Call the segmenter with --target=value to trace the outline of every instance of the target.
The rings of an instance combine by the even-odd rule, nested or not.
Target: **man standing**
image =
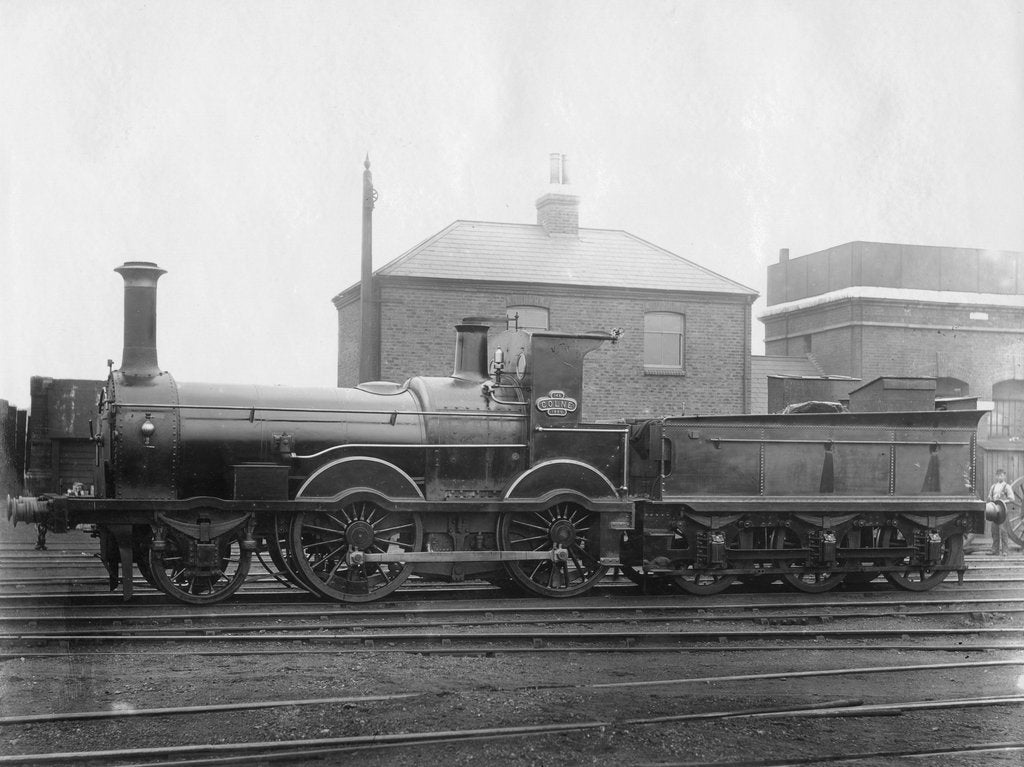
[[[1006,480],[1006,471],[1001,468],[996,471],[995,482],[990,488],[987,500],[1010,502],[1015,500],[1012,488]],[[1002,524],[993,523],[992,530],[992,548],[989,554],[1005,556],[1008,552],[1009,546],[1006,532]]]

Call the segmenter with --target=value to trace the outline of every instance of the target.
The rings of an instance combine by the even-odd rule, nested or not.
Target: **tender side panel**
[[[911,497],[922,496],[974,498],[974,423],[979,415],[965,419],[960,413],[940,414],[925,413],[915,420],[908,413],[889,420],[879,413],[872,419],[850,414],[753,418],[725,417],[721,419],[674,419],[660,422],[664,473],[659,484],[661,499],[682,501],[694,497],[722,496],[795,497]]]

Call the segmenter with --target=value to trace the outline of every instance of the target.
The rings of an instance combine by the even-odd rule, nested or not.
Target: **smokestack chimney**
[[[458,324],[456,328],[456,338],[455,361],[453,377],[471,381],[478,381],[488,378],[488,349],[487,342],[488,326],[479,324]]]
[[[122,276],[125,284],[124,303],[124,340],[121,371],[126,377],[139,378],[151,378],[161,373],[157,360],[156,337],[156,291],[158,278],[167,272],[153,262],[127,262],[114,270]]]
[[[551,153],[550,158],[550,178],[551,190],[537,200],[537,223],[542,226],[549,235],[561,235],[578,236],[579,224],[579,197],[570,193],[566,159],[565,154]]]

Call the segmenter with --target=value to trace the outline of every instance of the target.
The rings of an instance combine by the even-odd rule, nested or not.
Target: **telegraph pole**
[[[373,187],[368,154],[364,162],[363,183],[362,248],[361,269],[360,298],[361,312],[359,382],[375,380],[380,377],[375,365],[376,315],[376,304],[373,293],[372,238],[372,214],[377,195]]]

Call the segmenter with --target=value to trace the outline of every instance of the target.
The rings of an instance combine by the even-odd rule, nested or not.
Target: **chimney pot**
[[[555,153],[550,153],[550,183],[556,185],[569,185],[569,181],[567,169],[566,158],[565,154]]]
[[[539,198],[536,203],[537,213],[537,223],[542,226],[549,235],[562,235],[579,236],[579,197],[569,193],[565,154],[553,153],[550,156],[550,191]]]

